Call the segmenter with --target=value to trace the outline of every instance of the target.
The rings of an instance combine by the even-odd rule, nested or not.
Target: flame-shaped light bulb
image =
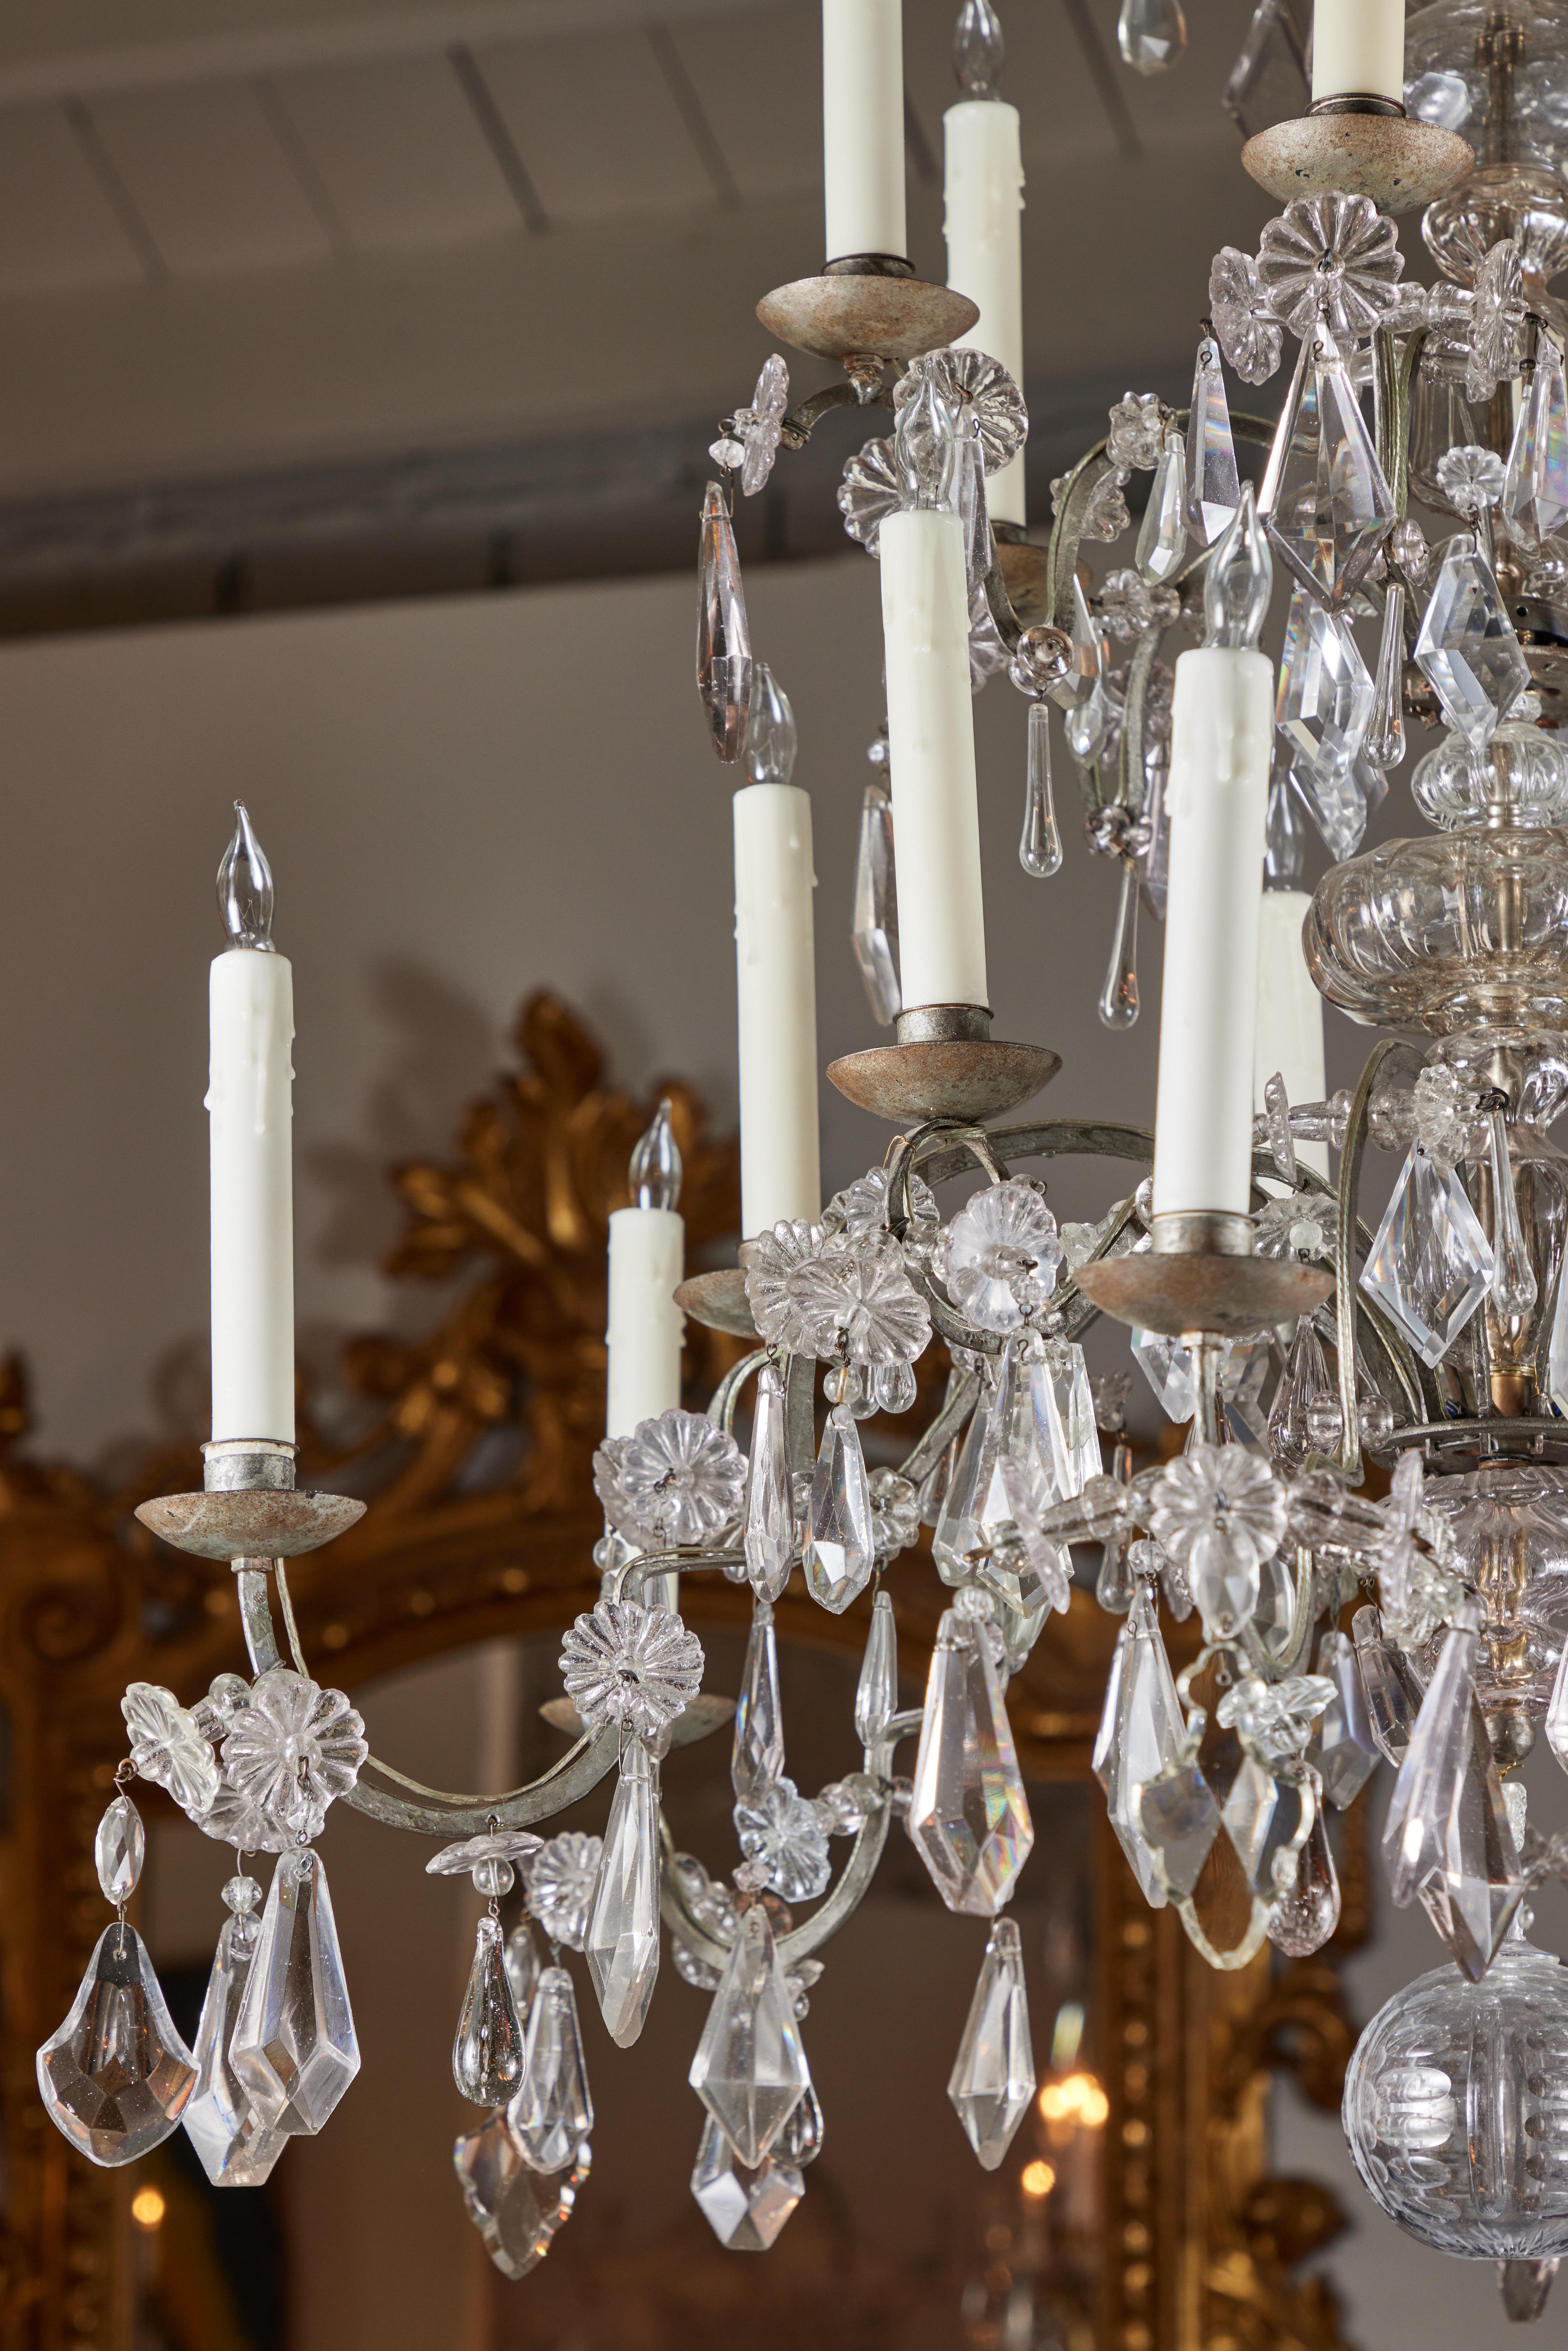
[[[997,99],[999,79],[1005,61],[1005,47],[1000,23],[989,0],[964,0],[954,34],[954,63],[956,80],[966,99]]]
[[[947,512],[957,511],[958,465],[958,438],[956,413],[931,372],[917,360],[909,370],[915,382],[909,397],[899,406],[894,439],[894,454],[904,507]]]
[[[1289,892],[1300,887],[1304,854],[1303,831],[1286,762],[1277,762],[1271,779],[1267,810],[1264,869],[1264,889]]]
[[[679,1205],[683,1174],[682,1156],[673,1131],[671,1100],[663,1098],[653,1123],[640,1139],[630,1159],[629,1185],[635,1203],[641,1208],[674,1210]]]
[[[1210,554],[1205,583],[1206,648],[1256,649],[1267,612],[1272,586],[1272,562],[1264,528],[1258,517],[1253,486],[1249,483],[1242,487],[1240,502],[1229,526]]]
[[[765,664],[754,660],[744,763],[751,783],[789,783],[797,750],[797,730],[790,702]]]
[[[275,893],[271,869],[256,836],[245,804],[235,801],[235,831],[221,860],[216,879],[220,912],[231,946],[274,952],[271,932]]]

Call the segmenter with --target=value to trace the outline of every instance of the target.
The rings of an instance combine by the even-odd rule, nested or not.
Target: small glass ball
[[[222,1890],[222,1898],[225,1906],[235,1917],[248,1917],[256,1910],[263,1899],[263,1888],[257,1881],[246,1875],[236,1875],[225,1883]]]
[[[510,1861],[501,1857],[492,1857],[477,1863],[471,1872],[474,1886],[481,1895],[490,1898],[499,1897],[510,1891],[515,1882],[515,1870]]]

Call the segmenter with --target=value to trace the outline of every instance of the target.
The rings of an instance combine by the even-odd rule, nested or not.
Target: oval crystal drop
[[[106,1899],[117,1906],[128,1900],[139,1883],[145,1857],[146,1841],[144,1824],[129,1797],[120,1793],[109,1806],[99,1823],[95,1838],[94,1854],[99,1881]]]

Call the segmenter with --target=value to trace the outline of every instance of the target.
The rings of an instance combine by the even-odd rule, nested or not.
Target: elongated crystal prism
[[[1423,1361],[1434,1369],[1489,1292],[1496,1267],[1492,1249],[1456,1173],[1443,1174],[1418,1142],[1412,1145],[1361,1274],[1361,1284],[1393,1319]]]
[[[1035,2094],[1036,2083],[1020,1938],[1016,1922],[999,1917],[993,1926],[948,2086],[948,2098],[983,2168],[998,2169]]]
[[[1138,572],[1146,581],[1164,581],[1179,569],[1186,555],[1186,528],[1187,492],[1186,450],[1181,434],[1173,429],[1166,435],[1136,542],[1134,559]]]
[[[1241,491],[1218,344],[1211,336],[1200,340],[1196,364],[1186,451],[1186,517],[1201,545],[1211,546],[1226,533],[1240,503]]]
[[[1035,878],[1046,878],[1059,871],[1063,860],[1063,849],[1054,808],[1051,758],[1049,703],[1041,697],[1030,705],[1028,722],[1025,810],[1019,853],[1022,871]]]
[[[1349,1636],[1338,1631],[1325,1634],[1319,1646],[1316,1671],[1334,1680],[1337,1694],[1324,1709],[1309,1757],[1320,1772],[1325,1795],[1337,1810],[1347,1809],[1375,1770],[1380,1752],[1373,1729],[1355,1647]]]
[[[642,2032],[654,1988],[660,1958],[658,1789],[654,1766],[641,1739],[624,1738],[617,1788],[604,1837],[583,1946],[584,1955],[607,2030],[619,2046],[632,2046]]]
[[[478,1920],[474,1960],[453,2046],[453,2074],[458,2091],[476,2104],[489,2107],[506,2104],[515,2093],[521,2076],[525,2038],[511,1987],[502,1928],[497,1919],[486,1915]]]
[[[526,2027],[540,1970],[539,1952],[529,1920],[526,1917],[507,1938],[505,1962],[517,2015]]]
[[[1398,515],[1342,355],[1327,327],[1321,320],[1313,330],[1317,359],[1302,371],[1294,402],[1283,411],[1269,472],[1276,479],[1268,524],[1270,540],[1295,578],[1314,595],[1335,606],[1344,601],[1364,580]]]
[[[788,1582],[795,1554],[796,1534],[788,1447],[787,1411],[782,1377],[774,1364],[765,1364],[758,1373],[742,1522],[742,1543],[748,1576],[755,1590],[769,1602],[779,1597]]]
[[[101,1817],[95,1836],[95,1864],[100,1887],[107,1900],[118,1906],[128,1901],[140,1881],[146,1851],[145,1828],[134,1805],[124,1793],[116,1795]]]
[[[712,2116],[706,2119],[691,2179],[691,2192],[720,2242],[731,2251],[769,2251],[803,2197],[805,2184],[800,2168],[780,2155],[768,2157],[752,2174],[742,2176],[734,2149]]]
[[[1374,682],[1348,626],[1300,585],[1294,588],[1288,614],[1276,705],[1276,726],[1291,747],[1295,773],[1329,844],[1342,856],[1354,849],[1365,822],[1364,805],[1359,808],[1359,823],[1350,815],[1338,820],[1327,813],[1349,789],[1352,769],[1363,746],[1373,711]]]
[[[145,1946],[132,1927],[113,1921],[99,1938],[69,2013],[59,2029],[37,2053],[37,2075],[41,2100],[51,2119],[79,2153],[106,2168],[131,2162],[157,2146],[177,2127],[198,2079],[195,2062],[172,2024]]]
[[[766,1910],[754,1902],[741,1915],[728,1962],[716,1995],[688,2075],[692,2085],[743,2163],[754,2169],[762,2163],[810,2082],[794,2012],[794,2000],[784,1980]]]
[[[1124,859],[1115,919],[1105,979],[1097,1001],[1097,1013],[1102,1025],[1113,1030],[1125,1030],[1136,1023],[1140,1008],[1137,966],[1137,923],[1139,876],[1135,861]]]
[[[1378,1749],[1397,1768],[1404,1761],[1426,1695],[1404,1651],[1384,1635],[1377,1609],[1369,1606],[1357,1610],[1353,1620],[1354,1641],[1370,1728]]]
[[[285,2131],[262,2127],[253,2113],[249,2095],[232,2069],[230,2047],[234,2026],[243,1999],[257,1934],[257,1921],[245,1917],[228,1919],[221,1931],[201,2014],[194,2052],[197,2079],[181,2120],[208,2178],[215,2186],[253,2187],[265,2182],[287,2141]]]
[[[899,969],[898,925],[892,806],[889,793],[877,784],[865,787],[858,837],[852,921],[852,945],[873,1018],[883,1026],[891,1026],[902,1006]]]
[[[1536,1302],[1537,1283],[1527,1250],[1520,1216],[1503,1109],[1493,1107],[1488,1118],[1492,1188],[1494,1269],[1490,1293],[1500,1315],[1506,1321],[1523,1317]]]
[[[1138,1805],[1142,1788],[1179,1764],[1186,1734],[1183,1714],[1160,1632],[1149,1585],[1141,1582],[1132,1602],[1123,1639],[1121,1667],[1117,1683],[1115,1724],[1103,1773],[1111,1824],[1151,1906],[1162,1907],[1167,1898],[1143,1828]]]
[[[1380,770],[1396,769],[1405,758],[1406,745],[1403,707],[1403,684],[1405,656],[1405,590],[1398,582],[1389,582],[1385,591],[1378,658],[1375,674],[1373,707],[1365,741],[1365,757]]]
[[[973,1915],[993,1916],[1005,1905],[1033,1842],[1033,1829],[1004,1703],[983,1627],[949,1611],[943,1615],[933,1651],[906,1829],[948,1908]]]
[[[1118,1733],[1121,1706],[1121,1689],[1127,1641],[1127,1629],[1124,1625],[1118,1630],[1103,1700],[1101,1716],[1092,1755],[1092,1771],[1108,1795],[1118,1758]],[[1133,1578],[1128,1607],[1137,1588]]]
[[[569,2167],[554,2174],[540,2175],[526,2164],[504,2113],[497,2113],[476,2132],[456,2138],[453,2163],[464,2195],[465,2208],[497,2268],[508,2279],[520,2279],[537,2265],[573,2209],[576,2197],[590,2172],[592,2153],[584,2140]]]
[[[746,746],[752,680],[750,639],[738,556],[722,486],[709,482],[705,494],[699,554],[700,597],[696,656],[696,678],[699,695],[708,716],[714,747],[720,760],[731,765],[741,760]]]
[[[786,1759],[779,1678],[777,1636],[771,1606],[766,1601],[756,1604],[743,1666],[734,1722],[731,1775],[736,1798],[747,1802],[757,1800],[783,1776]]]
[[[1414,656],[1436,693],[1451,726],[1475,751],[1482,748],[1530,684],[1529,667],[1490,564],[1477,541],[1461,533],[1450,538],[1417,635]]]
[[[1551,334],[1540,334],[1535,364],[1520,411],[1509,458],[1500,508],[1501,517],[1515,536],[1540,546],[1568,521],[1568,393],[1562,350]]]
[[[1087,1365],[1082,1348],[1075,1343],[1049,1343],[1044,1357],[1030,1368],[1030,1392],[1036,1431],[1036,1443],[1049,1462],[1052,1499],[1069,1499],[1081,1494],[1089,1479],[1104,1475],[1104,1466]]]
[[[521,2084],[507,2110],[507,2123],[525,2160],[532,2169],[547,2176],[567,2169],[581,2151],[592,2127],[593,2115],[572,1980],[564,1968],[549,1967],[541,1971],[529,2017]]]
[[[896,1627],[893,1601],[886,1592],[879,1589],[873,1599],[871,1623],[856,1689],[854,1719],[856,1733],[864,1747],[872,1745],[897,1708],[898,1687]]]
[[[849,1405],[840,1403],[831,1410],[820,1449],[810,1498],[804,1561],[811,1596],[831,1613],[841,1614],[866,1586],[874,1564],[874,1542],[870,1489],[858,1428]]]
[[[233,2072],[249,2093],[254,2112],[263,2126],[309,2135],[320,2129],[360,2070],[361,2062],[325,1872],[319,1857],[308,1848],[283,1854],[276,1865],[231,2045]]]

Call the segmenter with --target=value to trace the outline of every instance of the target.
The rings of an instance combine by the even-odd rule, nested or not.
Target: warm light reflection
[[[164,2196],[156,2187],[144,2186],[136,2192],[131,2206],[131,2218],[139,2227],[149,2231],[157,2230],[164,2220],[166,2207]]]
[[[1030,2199],[1042,2199],[1051,2193],[1056,2183],[1056,2173],[1052,2166],[1044,2160],[1035,2159],[1027,2164],[1021,2175],[1021,2185],[1024,2194]]]
[[[1104,2124],[1109,2112],[1108,2098],[1096,2079],[1088,2073],[1073,2073],[1058,2081],[1046,2083],[1039,2094],[1039,2108],[1047,2123],[1067,2123],[1098,2128]]]

